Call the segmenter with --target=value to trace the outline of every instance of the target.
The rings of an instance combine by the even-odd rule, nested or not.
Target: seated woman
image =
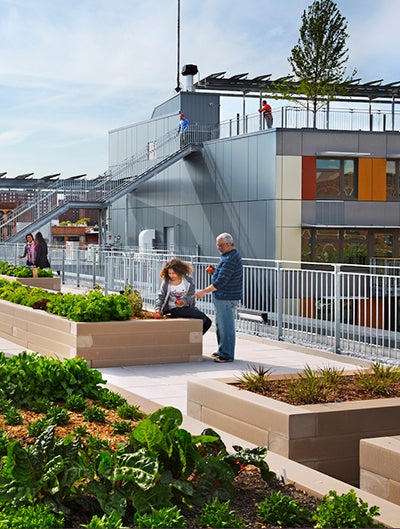
[[[203,322],[203,334],[205,334],[210,327],[212,323],[211,319],[205,314],[195,307],[195,300],[193,296],[195,291],[195,287],[193,279],[188,275],[193,272],[193,268],[189,263],[177,258],[173,258],[165,263],[160,272],[160,277],[163,280],[159,290],[155,306],[155,312],[159,315],[169,314],[174,318],[184,318],[201,319]]]

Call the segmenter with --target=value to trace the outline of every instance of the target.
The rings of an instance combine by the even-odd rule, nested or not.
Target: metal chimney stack
[[[182,71],[182,76],[186,77],[186,91],[194,91],[193,80],[194,75],[198,74],[198,70],[197,65],[189,64],[183,66]]]

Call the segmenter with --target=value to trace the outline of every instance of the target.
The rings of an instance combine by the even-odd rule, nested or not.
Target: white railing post
[[[336,353],[340,353],[341,347],[340,348],[341,338],[341,280],[342,276],[340,272],[340,264],[335,264],[334,267],[334,329],[335,337],[334,335],[335,351]]]
[[[277,262],[276,273],[276,302],[277,324],[277,339],[282,341],[283,337],[283,293],[282,288],[283,280],[282,282],[283,277],[282,262]]]

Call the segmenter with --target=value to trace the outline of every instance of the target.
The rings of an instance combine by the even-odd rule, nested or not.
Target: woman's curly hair
[[[169,281],[168,270],[171,269],[180,277],[191,274],[193,272],[193,268],[191,264],[178,258],[173,258],[166,262],[163,266],[160,272],[160,278]]]

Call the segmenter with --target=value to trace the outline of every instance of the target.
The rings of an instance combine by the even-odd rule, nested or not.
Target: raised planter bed
[[[36,278],[32,277],[17,277],[1,275],[0,276],[1,279],[5,279],[9,281],[17,281],[26,286],[47,289],[45,290],[61,291],[61,277],[40,277]]]
[[[202,321],[191,319],[136,320],[100,322],[92,323],[71,321],[61,317],[6,301],[0,299],[0,336],[35,352],[60,359],[76,357],[84,358],[92,368],[111,367],[126,365],[143,365],[202,361]]]
[[[379,399],[359,401],[295,406],[239,389],[223,380],[194,380],[188,382],[187,411],[188,415],[259,445],[267,445],[271,451],[303,464],[354,486],[359,486],[359,447],[360,439],[387,436],[400,435],[400,398]]]
[[[371,439],[363,439],[360,443],[360,488],[364,490],[396,504],[400,505],[400,477],[399,473],[400,461],[400,436],[394,436],[392,437],[383,437]]]

